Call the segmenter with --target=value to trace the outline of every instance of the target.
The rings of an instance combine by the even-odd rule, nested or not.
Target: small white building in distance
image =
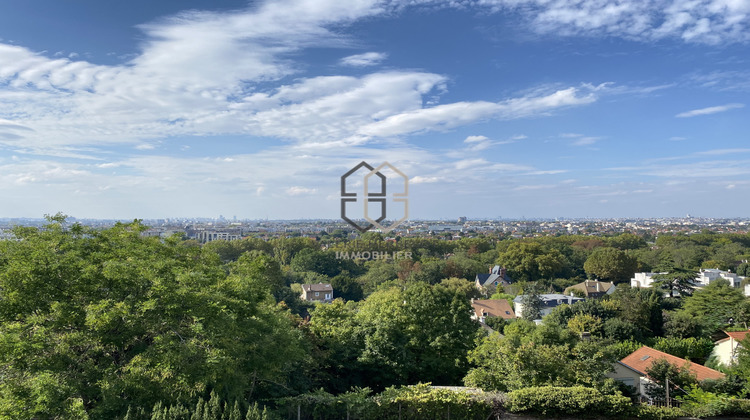
[[[731,286],[736,288],[740,287],[742,281],[745,277],[736,275],[738,274],[728,271],[724,271],[717,269],[701,269],[695,282],[697,287],[701,287],[709,285],[712,282],[721,278],[728,280]]]
[[[635,273],[633,278],[631,280],[631,288],[648,288],[653,286],[654,281],[653,276],[661,274],[668,274],[663,272],[659,273],[647,272],[643,272],[639,273]]]
[[[728,281],[733,288],[740,288],[742,281],[746,278],[730,271],[725,271],[717,269],[700,269],[696,277],[693,281],[694,288],[699,288],[707,286],[711,283],[719,279],[724,279]],[[653,276],[660,274],[668,274],[662,273],[640,272],[642,273],[635,273],[633,278],[631,278],[631,287],[636,288],[647,288],[652,287],[654,282]],[[750,288],[744,287],[744,294],[750,297]]]

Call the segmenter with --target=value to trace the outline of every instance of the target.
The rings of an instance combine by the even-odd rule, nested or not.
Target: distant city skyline
[[[127,2],[30,0],[0,4],[0,218],[34,217],[61,212],[83,219],[162,219],[176,214],[245,219],[338,219],[340,176],[360,161],[392,163],[410,177],[410,219],[575,218],[744,217],[750,203],[750,2],[725,0],[656,0],[652,1],[436,0],[306,0]]]

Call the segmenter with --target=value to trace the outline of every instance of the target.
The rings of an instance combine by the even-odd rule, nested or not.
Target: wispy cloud
[[[524,18],[533,30],[540,33],[573,36],[615,36],[642,41],[652,41],[670,38],[690,43],[715,44],[738,42],[750,41],[750,5],[747,1],[709,0],[686,1],[682,0],[632,1],[609,0],[593,1],[561,0],[557,1],[537,0],[520,1],[516,0],[482,0],[482,4],[498,12],[513,10]]]
[[[444,130],[476,122],[485,119],[513,119],[545,115],[555,110],[567,107],[585,105],[596,101],[597,97],[590,86],[583,86],[579,88],[572,87],[545,94],[535,93],[495,103],[482,101],[472,102],[460,102],[419,109],[402,113],[368,125],[359,130],[361,135],[382,137],[395,136],[424,131]]]
[[[343,65],[347,66],[360,67],[364,67],[376,65],[380,63],[387,58],[387,54],[378,52],[369,52],[366,53],[348,56],[341,59],[340,62]]]
[[[725,105],[709,107],[698,109],[688,111],[677,114],[676,117],[681,118],[686,118],[698,116],[707,115],[728,111],[734,109],[743,108],[745,105],[741,103],[731,103]]]
[[[586,136],[582,134],[574,133],[564,133],[559,136],[567,139],[574,139],[570,144],[573,146],[586,146],[591,145],[604,138],[603,137],[591,136]]]

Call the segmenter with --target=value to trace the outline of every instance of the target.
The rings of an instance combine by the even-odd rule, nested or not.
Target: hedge
[[[545,386],[541,387],[532,387],[520,389],[509,393],[506,407],[510,411],[516,413],[527,413],[550,417],[572,416],[579,417],[618,417],[625,416],[631,412],[633,406],[630,399],[622,395],[606,395],[593,388],[589,388],[581,386],[565,387]]]

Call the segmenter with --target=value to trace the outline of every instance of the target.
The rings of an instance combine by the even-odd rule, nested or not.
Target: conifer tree
[[[240,406],[239,401],[235,400],[233,407],[229,416],[229,420],[242,420],[242,412]]]

